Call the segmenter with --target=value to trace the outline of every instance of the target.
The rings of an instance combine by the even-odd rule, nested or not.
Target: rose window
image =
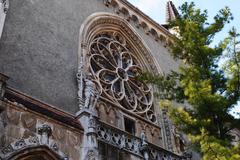
[[[130,50],[128,44],[124,38],[119,36],[119,34],[115,33],[102,33],[94,38],[94,39],[90,45],[90,67],[91,71],[95,77],[100,83],[102,88],[102,93],[101,97],[105,98],[111,101],[116,104],[116,103],[122,107],[141,116],[142,116],[155,123],[156,119],[153,110],[153,95],[151,89],[147,85],[140,81],[136,77],[141,73],[141,69],[139,64],[133,54]]]

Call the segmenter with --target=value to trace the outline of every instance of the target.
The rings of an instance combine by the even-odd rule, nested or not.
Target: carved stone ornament
[[[46,124],[41,125],[43,126],[38,127],[38,133],[42,135],[43,134],[48,134],[46,135],[51,136],[52,132],[52,130],[50,126]]]
[[[98,160],[98,154],[96,150],[88,150],[87,156],[86,156],[85,160]]]
[[[0,0],[0,3],[4,4],[3,5],[3,9],[4,13],[7,13],[9,6],[9,0]]]
[[[153,106],[153,94],[151,89],[148,85],[136,79],[142,72],[140,64],[137,60],[132,52],[130,47],[128,43],[125,38],[121,36],[118,32],[103,32],[95,37],[90,45],[90,55],[89,59],[90,67],[91,72],[94,77],[101,85],[102,92],[101,96],[111,101],[115,104],[117,104],[128,110],[146,118],[147,119],[153,122],[156,122],[156,117],[154,113]]]
[[[30,146],[35,146],[40,145],[38,137],[34,136],[35,137],[30,137],[26,139],[21,139],[14,142],[3,148],[0,153],[0,157],[6,157],[14,152],[15,152],[22,149],[27,147]]]
[[[50,144],[42,145],[39,138],[37,136],[33,136],[25,139],[20,139],[14,142],[13,142],[7,146],[0,150],[0,160],[2,157],[2,159],[6,160],[13,155],[24,149],[30,148],[33,147],[37,147],[46,146],[53,151],[62,158],[60,159],[63,160],[68,160],[68,156],[66,154],[59,150],[59,149],[58,145],[54,141]]]
[[[145,159],[145,160],[152,159],[156,159],[167,160],[171,159],[178,160],[185,160],[185,158],[174,154],[174,153],[165,150],[161,148],[151,144],[147,142],[146,137],[146,136],[143,132],[141,135],[141,139],[137,137],[133,136],[121,131],[116,128],[111,127],[102,123],[99,123],[97,130],[97,132],[98,140],[110,145],[118,148],[125,151],[135,154]]]
[[[47,144],[45,145],[49,144],[49,138],[52,134],[52,130],[50,126],[46,124],[42,124],[44,125],[38,127],[38,132],[41,136],[41,144]]]

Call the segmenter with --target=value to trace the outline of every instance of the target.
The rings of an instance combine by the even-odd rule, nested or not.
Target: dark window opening
[[[129,157],[127,153],[122,150],[120,150],[117,148],[113,146],[106,144],[102,142],[99,142],[98,144],[100,157],[98,158],[101,160],[118,160],[129,159]]]
[[[133,135],[135,135],[135,122],[134,121],[130,119],[125,117],[124,120],[125,131]]]

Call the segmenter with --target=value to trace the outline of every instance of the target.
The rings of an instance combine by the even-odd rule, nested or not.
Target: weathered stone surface
[[[2,37],[0,41],[0,71],[10,76],[9,85],[29,95],[73,113],[78,110],[77,101],[77,88],[75,76],[77,69],[77,62],[79,42],[79,30],[81,25],[86,18],[93,13],[100,12],[114,12],[112,8],[107,8],[102,1],[94,0],[67,0],[69,1],[61,0],[45,1],[35,0],[11,0],[9,9],[4,28]],[[151,37],[147,35],[140,29],[135,29],[144,40],[154,56],[164,71],[168,71],[172,68],[176,67],[167,50],[161,43],[157,42]]]
[[[79,36],[79,30],[83,23],[91,14],[99,12],[108,12],[120,15],[115,17],[116,26],[121,26],[126,21],[119,21],[121,17],[127,20],[126,26],[117,28],[119,32],[123,28],[127,38],[134,39],[131,43],[134,46],[131,52],[139,48],[143,50],[149,50],[150,56],[147,52],[139,52],[139,57],[145,60],[151,69],[156,67],[153,62],[159,63],[162,71],[168,72],[172,69],[176,69],[177,65],[171,57],[165,45],[156,39],[160,37],[153,37],[148,27],[142,27],[138,29],[131,19],[132,18],[125,14],[124,9],[116,5],[112,8],[107,6],[113,5],[113,1],[105,1],[105,7],[103,1],[97,0],[27,0],[11,0],[10,7],[6,20],[3,34],[0,40],[0,71],[10,76],[9,86],[32,97],[67,111],[65,112],[75,113],[79,108],[77,101],[77,89],[76,74],[78,66],[78,49],[80,45]],[[49,109],[48,115],[42,116],[33,113],[38,111],[35,103],[28,103],[25,98],[22,98],[19,103],[23,101],[31,106],[25,106],[27,110],[19,110],[23,105],[17,105],[18,110],[7,108],[7,126],[3,128],[0,121],[0,129],[4,128],[6,133],[3,137],[2,142],[9,144],[17,140],[22,138],[23,142],[30,137],[38,135],[40,143],[48,146],[55,151],[62,151],[67,154],[73,159],[80,159],[80,155],[81,147],[88,147],[94,144],[92,148],[85,150],[90,151],[97,146],[95,127],[88,126],[88,120],[81,121],[85,127],[85,137],[81,134],[76,133],[69,125],[69,119],[73,121],[72,125],[75,125],[74,116],[61,116],[64,113],[60,111],[55,116],[53,109]],[[113,132],[117,135],[124,132],[124,115],[142,122],[136,122],[136,136],[140,137],[142,132],[146,132],[146,138],[148,142],[162,146],[161,136],[161,132],[160,128],[153,125],[151,123],[141,119],[142,113],[138,113],[134,116],[133,110],[127,110],[107,103],[101,104],[97,107],[100,120],[110,125],[116,127]],[[82,89],[86,92],[82,98],[84,102],[85,108],[90,108],[89,105],[95,101],[91,99],[97,94],[91,91],[91,85],[86,85]],[[133,149],[139,151],[138,145],[132,142]],[[105,19],[104,23],[110,23],[114,19]],[[46,108],[38,110],[42,114],[46,113]],[[158,113],[159,109],[156,107],[151,111]],[[133,28],[127,24],[131,24],[136,30],[137,34],[131,29]],[[120,77],[126,80],[124,75],[119,74]],[[106,134],[105,140],[112,135]],[[83,43],[81,46],[87,47],[88,44]],[[129,159],[140,159],[133,156]],[[82,146],[83,138],[86,145]],[[0,83],[0,95],[2,95],[1,87]],[[44,123],[50,126],[44,127]],[[150,55],[154,56],[152,60]],[[33,112],[27,112],[28,109]],[[118,102],[122,104],[126,102]],[[59,117],[62,118],[60,122]],[[125,144],[118,144],[121,146]]]
[[[4,76],[1,72],[0,74],[0,100],[2,100],[4,96],[6,87],[6,82],[9,78],[5,75]],[[1,23],[0,25],[0,38],[1,36]],[[0,17],[1,19],[1,14]]]
[[[66,128],[58,125],[54,125],[53,130],[53,136],[52,134],[53,138],[54,139],[61,142],[61,143],[66,144],[66,139],[67,133],[64,133],[63,135],[63,130],[67,131],[66,130]]]
[[[7,118],[10,123],[17,125],[20,123],[20,118],[21,112],[18,111],[10,108],[8,108],[7,111]]]
[[[36,132],[36,128],[37,120],[36,116],[32,115],[34,114],[27,113],[23,113],[21,116],[21,120],[24,128],[25,127],[27,129],[28,129],[33,132]]]
[[[22,131],[21,127],[15,126],[17,125],[8,124],[6,128],[6,136],[10,138],[18,139],[22,138]]]
[[[73,132],[68,131],[67,138],[67,143],[69,146],[73,146],[74,147],[79,148],[80,145],[82,140],[81,141],[82,136],[79,134],[77,134]]]

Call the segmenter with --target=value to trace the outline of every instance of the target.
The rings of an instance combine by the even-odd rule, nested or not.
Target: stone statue
[[[85,99],[84,108],[92,109],[94,108],[96,104],[100,94],[99,89],[99,88],[96,83],[95,84],[92,80],[92,75],[90,74],[88,74],[85,80],[85,91],[84,89]]]
[[[147,140],[146,137],[145,133],[142,131],[141,136],[141,149],[139,150],[141,150],[143,154],[144,160],[148,160],[149,158],[149,154],[148,151],[149,153],[148,149],[149,150],[147,141],[145,140]]]

